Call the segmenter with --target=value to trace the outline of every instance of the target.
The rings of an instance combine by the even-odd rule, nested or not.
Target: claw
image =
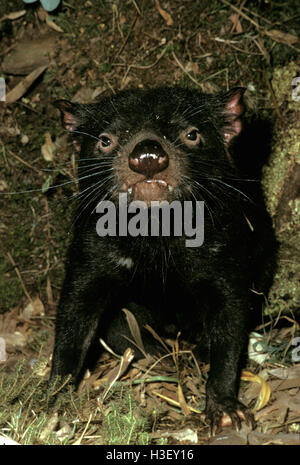
[[[250,411],[246,410],[248,411],[244,412],[245,417],[246,425],[252,428],[253,429],[255,429],[256,425],[255,419],[253,414]]]
[[[215,400],[209,404],[207,409],[206,416],[210,424],[210,436],[214,436],[220,432],[224,426],[231,426],[237,431],[241,430],[242,425],[242,421],[245,421],[247,425],[253,429],[255,428],[255,423],[254,418],[252,414],[245,406],[235,399],[228,398],[221,401]]]

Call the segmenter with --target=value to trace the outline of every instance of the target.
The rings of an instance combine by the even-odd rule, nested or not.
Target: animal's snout
[[[130,155],[128,161],[130,169],[136,172],[144,175],[148,179],[152,179],[154,175],[162,171],[168,167],[169,162],[169,158],[167,154],[159,142],[154,140],[147,139],[142,141],[137,144]]]

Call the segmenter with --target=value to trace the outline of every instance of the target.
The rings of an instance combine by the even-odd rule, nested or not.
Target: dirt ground
[[[0,101],[0,440],[6,437],[22,444],[300,444],[300,373],[299,330],[300,284],[299,155],[300,151],[298,83],[300,79],[300,14],[298,1],[202,0],[112,0],[62,1],[58,9],[48,15],[38,2],[26,6],[22,0],[3,0],[0,7],[0,100],[2,82],[6,83],[6,102]],[[250,353],[240,392],[241,400],[255,410],[256,428],[252,432],[244,425],[239,433],[228,426],[214,438],[209,438],[209,429],[203,416],[205,383],[209,366],[197,363],[184,341],[177,341],[169,351],[170,365],[163,358],[158,364],[150,357],[125,369],[130,364],[128,354],[122,356],[123,370],[119,369],[120,360],[105,351],[95,371],[83,384],[79,395],[59,384],[56,389],[64,391],[60,405],[54,409],[45,387],[51,363],[55,313],[64,272],[64,258],[69,240],[73,195],[77,189],[75,156],[70,143],[60,124],[58,112],[52,104],[56,99],[63,98],[83,103],[95,101],[123,89],[176,84],[214,93],[237,85],[246,87],[247,121],[270,157],[263,170],[266,201],[279,242],[281,266],[265,304],[262,323],[251,337],[256,353]],[[298,77],[293,88],[290,81]]]

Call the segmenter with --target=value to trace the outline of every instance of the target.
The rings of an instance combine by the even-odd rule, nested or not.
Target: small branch
[[[174,58],[177,64],[182,70],[189,78],[191,81],[199,87],[201,88],[201,84],[187,71],[179,60],[173,50],[172,52],[173,58]]]
[[[20,157],[14,153],[10,150],[9,151],[10,155],[11,155],[23,164],[34,171],[39,174],[44,174],[43,171],[31,165]]]
[[[9,252],[8,251],[7,255],[19,279],[24,292],[26,296],[32,304],[32,299],[27,290],[21,275],[17,266],[13,258]]]
[[[244,13],[238,8],[231,4],[226,0],[221,0],[221,2],[225,5],[230,7],[231,8],[241,16],[252,24],[260,31],[261,28],[259,24]]]

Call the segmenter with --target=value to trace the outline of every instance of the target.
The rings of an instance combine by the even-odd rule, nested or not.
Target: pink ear
[[[77,107],[75,103],[74,105],[73,103],[66,100],[58,100],[53,103],[61,112],[62,122],[62,123],[65,129],[69,131],[74,131],[76,128],[80,123],[79,119],[75,116]]]
[[[238,135],[241,131],[242,127],[241,117],[244,111],[243,99],[243,95],[246,89],[241,87],[237,87],[232,89],[224,95],[225,105],[225,109],[224,113],[228,121],[224,129],[224,139],[226,144],[228,145],[234,137]]]
[[[77,124],[77,120],[75,119],[74,115],[68,112],[64,112],[63,115],[63,122],[65,129],[69,130],[70,131],[74,131],[75,128]]]
[[[61,112],[61,118],[63,126],[66,130],[72,132],[76,130],[80,123],[79,119],[76,115],[77,105],[70,102],[66,100],[58,100],[53,103]],[[76,151],[80,151],[81,147],[79,140],[74,136],[73,140],[73,144]]]

